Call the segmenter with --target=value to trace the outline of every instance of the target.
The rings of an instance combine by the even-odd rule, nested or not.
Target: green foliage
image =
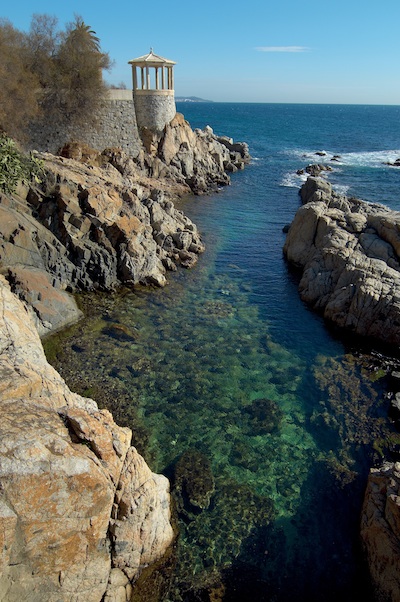
[[[35,181],[40,183],[40,177],[43,166],[43,162],[37,157],[33,153],[27,154],[22,153],[18,148],[15,142],[10,138],[4,135],[0,135],[0,190],[6,193],[10,193],[14,192],[19,182]]]
[[[55,50],[52,60],[53,70],[49,72],[49,81],[45,84],[40,102],[46,119],[58,124],[65,122],[72,126],[77,127],[95,123],[96,115],[106,95],[106,87],[102,78],[102,70],[110,68],[110,60],[108,55],[101,52],[99,40],[91,29],[80,17],[76,17],[74,22],[67,25],[66,31],[60,34],[60,40]]]
[[[39,109],[37,98],[38,81],[34,71],[29,68],[28,53],[25,43],[24,35],[13,27],[9,21],[0,18],[0,79],[1,83],[0,92],[0,131],[6,131],[10,136],[18,137],[19,141],[23,141],[27,123],[38,115]]]
[[[65,124],[75,128],[94,124],[100,107],[105,100],[107,88],[102,78],[102,70],[110,68],[111,62],[107,53],[103,53],[100,48],[100,41],[93,30],[79,16],[62,31],[57,30],[57,20],[47,15],[33,15],[29,33],[20,32],[8,21],[0,19],[0,80],[2,84],[0,88],[0,130],[22,142],[31,122],[56,128]]]

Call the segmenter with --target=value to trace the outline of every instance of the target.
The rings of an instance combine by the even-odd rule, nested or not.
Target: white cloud
[[[276,52],[297,53],[306,52],[310,50],[308,47],[298,46],[260,46],[255,48],[255,50],[262,52]]]

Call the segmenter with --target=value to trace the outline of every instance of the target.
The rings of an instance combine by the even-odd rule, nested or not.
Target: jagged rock
[[[104,599],[127,601],[130,597],[131,585],[143,567],[161,557],[174,538],[170,522],[168,483],[166,478],[152,473],[134,448],[130,446],[131,431],[116,425],[110,413],[99,409],[93,400],[83,398],[71,392],[57,372],[47,363],[38,334],[27,310],[11,291],[4,278],[0,276],[0,403],[2,420],[0,424],[0,595],[2,601],[99,602]]]
[[[173,535],[170,523],[168,480],[163,476],[152,473],[143,459],[132,446],[127,453],[124,465],[117,488],[110,529],[111,538],[113,549],[113,566],[120,569],[131,581],[137,576],[141,568],[161,557],[160,550],[165,551],[171,543]]]
[[[177,171],[183,178],[185,182],[195,194],[201,194],[225,185],[229,184],[229,178],[225,172],[241,169],[250,161],[250,157],[247,144],[243,143],[235,143],[229,138],[216,136],[208,125],[203,130],[197,129],[193,131],[185,120],[183,114],[177,113],[173,120],[166,127],[163,135],[157,144],[157,156],[171,171],[164,174],[173,178]]]
[[[395,167],[400,167],[400,158],[397,159],[393,162],[387,162],[384,164]]]
[[[54,280],[48,272],[34,268],[29,268],[16,266],[9,269],[7,277],[13,292],[21,299],[26,302],[29,311],[30,311],[36,327],[40,336],[53,332],[77,321],[83,316],[82,312],[78,309],[76,302],[72,295],[61,289],[54,286]]]
[[[336,324],[360,335],[373,337],[397,346],[400,342],[400,214],[381,205],[368,203],[340,195],[334,191],[329,183],[321,179],[310,177],[301,189],[301,196],[304,206],[299,209],[289,229],[284,247],[284,252],[289,262],[302,269],[302,276],[299,287],[302,299],[318,310],[322,311],[325,317]]]
[[[329,165],[321,164],[309,164],[305,169],[305,170],[309,175],[313,176],[317,176],[323,171],[333,171],[331,167]]]
[[[46,176],[40,188],[25,191],[25,197],[3,198],[0,207],[0,258],[2,273],[8,277],[16,293],[31,304],[41,335],[77,320],[81,315],[72,298],[65,291],[66,287],[72,291],[95,289],[111,290],[123,283],[152,283],[162,286],[166,283],[166,269],[176,269],[176,263],[190,268],[205,249],[196,227],[182,212],[175,209],[170,197],[175,188],[168,184],[165,190],[154,188],[154,182],[145,177],[132,176],[133,162],[121,151],[109,152],[118,168],[112,166],[111,161],[104,167],[89,166],[73,160],[44,154]],[[191,252],[190,258],[179,255],[180,251]],[[170,246],[163,244],[168,236],[173,238]]]
[[[0,197],[0,271],[7,276],[22,299],[30,302],[41,335],[79,319],[80,313],[65,291],[71,292],[96,289],[113,290],[121,285],[150,284],[163,286],[167,283],[166,272],[180,266],[191,269],[205,248],[196,227],[183,213],[175,208],[173,200],[190,193],[201,194],[230,183],[226,172],[242,168],[250,159],[247,145],[214,135],[210,127],[193,131],[182,115],[178,113],[160,134],[142,132],[144,146],[134,158],[118,148],[109,148],[100,153],[82,142],[71,141],[63,146],[58,157],[45,153],[37,154],[44,162],[44,177],[41,185],[21,186],[18,195]],[[51,295],[49,283],[57,290]],[[37,277],[33,287],[34,273]]]
[[[371,469],[366,490],[362,512],[361,523],[361,535],[366,553],[372,579],[376,589],[376,599],[381,600],[395,602],[400,599],[400,463],[385,463],[381,468]]]

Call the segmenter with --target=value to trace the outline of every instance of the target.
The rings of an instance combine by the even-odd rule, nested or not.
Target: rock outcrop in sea
[[[333,190],[331,184],[321,178],[309,177],[301,190],[302,207],[298,211],[289,229],[284,247],[284,253],[289,262],[303,271],[299,286],[300,295],[304,301],[323,314],[326,319],[358,335],[367,336],[394,345],[400,345],[400,214],[382,205],[369,203],[341,195]]]
[[[228,173],[242,168],[249,159],[247,145],[214,135],[210,128],[194,131],[178,114],[157,140],[151,136],[135,161],[119,149],[113,148],[100,153],[80,143],[66,144],[60,156],[38,153],[44,162],[42,184],[22,184],[15,195],[0,194],[0,404],[1,412],[0,431],[0,600],[10,602],[25,600],[32,602],[126,602],[131,599],[132,588],[142,569],[163,557],[175,537],[170,522],[169,482],[165,477],[153,473],[131,443],[131,430],[117,426],[108,410],[100,410],[95,402],[71,392],[59,374],[47,363],[39,337],[77,320],[82,316],[71,293],[86,290],[112,291],[120,285],[151,284],[165,286],[167,271],[194,265],[204,246],[197,228],[172,202],[183,195],[204,193],[229,183]]]
[[[338,194],[327,181],[321,178],[309,177],[301,190],[302,207],[298,210],[288,232],[283,251],[289,262],[302,270],[299,288],[302,299],[324,315],[326,319],[351,332],[395,346],[400,345],[400,213],[378,204],[373,204]],[[371,469],[365,494],[361,518],[361,535],[378,600],[393,601],[400,600],[400,463],[385,462],[382,467]]]

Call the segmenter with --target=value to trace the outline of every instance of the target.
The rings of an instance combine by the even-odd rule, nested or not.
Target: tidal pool
[[[83,322],[45,342],[49,358],[75,391],[94,398],[112,411],[117,422],[133,429],[133,441],[153,470],[168,475],[173,485],[177,483],[176,464],[189,453],[189,465],[179,464],[179,485],[173,490],[179,514],[179,537],[169,569],[151,596],[136,594],[138,600],[244,600],[249,594],[257,600],[338,600],[352,600],[361,590],[368,601],[371,592],[358,541],[358,519],[369,463],[379,460],[377,439],[383,447],[392,430],[387,418],[382,378],[327,334],[320,319],[307,312],[297,319],[310,321],[324,341],[313,348],[283,344],[271,329],[249,273],[239,264],[217,262],[222,250],[211,236],[206,254],[192,272],[178,271],[164,290],[140,288],[115,295],[82,295],[81,302],[87,316]],[[191,467],[202,502],[189,503],[181,483],[190,482]]]

